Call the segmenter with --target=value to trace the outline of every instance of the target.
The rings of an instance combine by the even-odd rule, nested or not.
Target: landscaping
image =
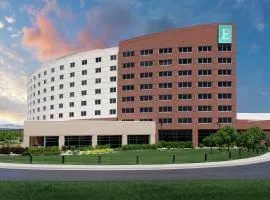
[[[155,199],[170,200],[210,200],[252,200],[257,199],[264,200],[268,200],[270,195],[270,182],[261,180],[237,181],[231,180],[229,181],[161,181],[157,182],[151,181],[134,181],[130,182],[126,181],[120,181],[109,182],[105,181],[99,182],[32,182],[0,182],[1,194],[1,199],[10,200],[16,199],[21,200],[44,200],[53,199],[58,200],[63,199],[68,200],[81,199],[116,200],[151,200]]]

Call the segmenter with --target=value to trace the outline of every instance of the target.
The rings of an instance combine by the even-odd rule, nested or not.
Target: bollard
[[[241,148],[239,148],[239,157],[241,157]]]
[[[32,164],[32,155],[29,155],[29,163]]]
[[[98,159],[98,164],[101,164],[101,156],[99,154]]]
[[[229,154],[229,159],[231,159],[231,155],[232,156],[230,151]]]
[[[65,164],[65,157],[66,156],[62,155],[62,164]]]
[[[139,164],[139,156],[136,156],[136,164]]]
[[[175,155],[173,155],[173,160],[172,160],[174,164],[175,162]]]
[[[204,157],[204,161],[207,161],[207,153],[205,153]]]

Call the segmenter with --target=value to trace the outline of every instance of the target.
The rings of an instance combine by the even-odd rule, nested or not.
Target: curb
[[[240,159],[228,161],[212,162],[200,163],[178,164],[174,164],[152,165],[52,165],[48,164],[44,165],[38,164],[24,164],[4,163],[0,163],[0,169],[8,169],[29,170],[54,170],[77,171],[79,170],[84,171],[130,171],[145,170],[143,171],[152,170],[167,170],[190,169],[214,168],[221,167],[229,167],[247,165],[262,163],[270,161],[270,152],[259,156],[250,158]]]

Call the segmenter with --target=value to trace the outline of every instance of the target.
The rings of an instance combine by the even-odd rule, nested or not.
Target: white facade
[[[117,118],[117,63],[118,47],[114,47],[112,48],[102,49],[77,53],[56,59],[46,64],[30,76],[28,82],[28,120],[62,120],[81,119],[104,118]],[[73,68],[71,63],[76,63]]]
[[[237,118],[238,120],[242,120],[257,121],[270,120],[270,113],[237,113]]]

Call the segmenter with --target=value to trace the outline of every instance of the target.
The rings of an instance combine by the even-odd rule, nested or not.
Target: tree
[[[203,141],[203,142],[206,146],[211,147],[211,156],[212,154],[212,147],[215,146],[215,140],[214,135],[210,135],[210,136],[204,138]]]
[[[236,145],[239,147],[244,147],[245,146],[246,136],[244,133],[240,133],[242,134],[237,134],[236,139]]]
[[[251,127],[246,131],[245,135],[246,135],[245,139],[245,143],[248,148],[252,148],[254,149],[257,145],[261,144],[261,141],[264,140],[265,140],[266,136],[264,132],[261,128],[254,126],[252,127]]]
[[[235,130],[234,128],[230,126],[226,126],[224,127],[219,130],[218,130],[217,134],[220,138],[221,137],[222,144],[226,144],[228,148],[228,152],[230,147],[236,140],[237,134],[236,128]]]

